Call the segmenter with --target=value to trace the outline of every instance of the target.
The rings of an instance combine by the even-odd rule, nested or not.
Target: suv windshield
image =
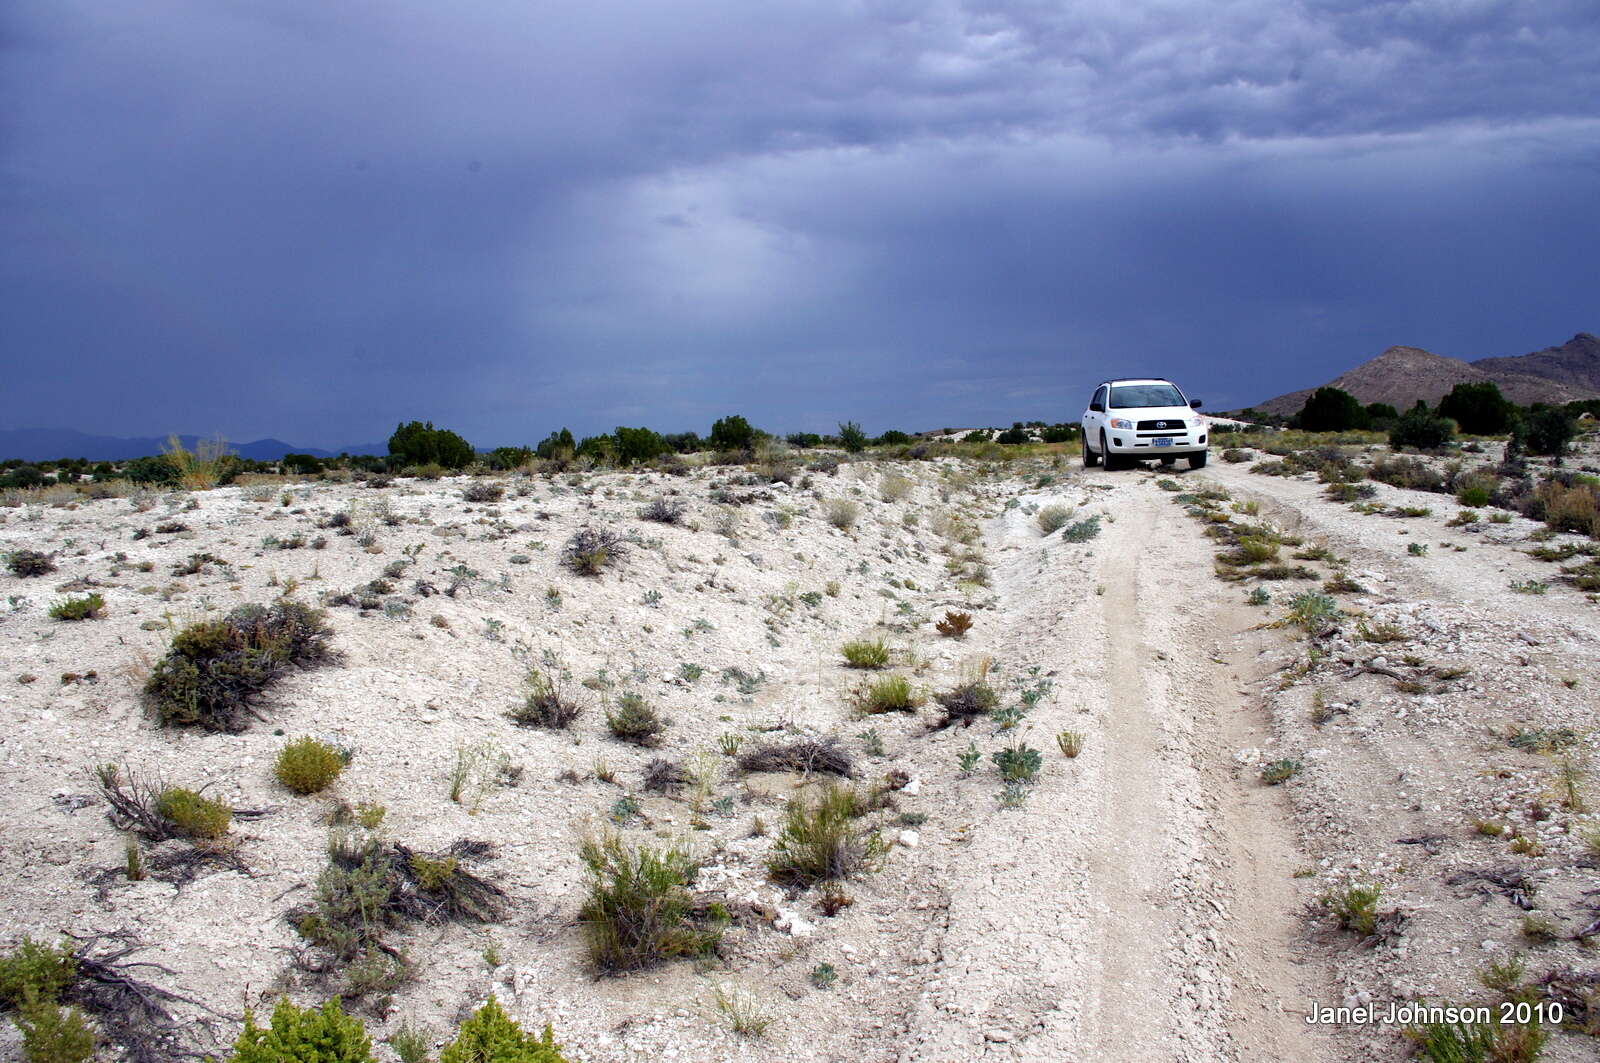
[[[1138,384],[1112,387],[1110,395],[1110,408],[1134,408],[1186,406],[1187,403],[1176,387],[1170,384]]]

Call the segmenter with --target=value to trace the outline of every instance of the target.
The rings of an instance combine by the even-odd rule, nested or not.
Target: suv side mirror
[[[1099,403],[1092,402],[1089,407],[1090,410],[1096,412],[1104,412],[1104,406]]]
[[[1191,408],[1198,409],[1202,407],[1203,403],[1201,399],[1193,399],[1189,404]]]

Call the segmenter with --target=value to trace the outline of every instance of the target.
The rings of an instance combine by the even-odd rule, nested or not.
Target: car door
[[[1100,436],[1105,424],[1105,409],[1108,396],[1108,386],[1103,384],[1093,394],[1082,421],[1084,437],[1092,449],[1098,451]]]

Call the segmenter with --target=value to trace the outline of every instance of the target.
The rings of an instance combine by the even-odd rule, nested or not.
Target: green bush
[[[785,818],[768,861],[768,870],[774,880],[793,886],[808,886],[821,881],[847,878],[864,867],[867,855],[866,837],[855,821],[865,810],[864,803],[853,787],[841,784],[830,784],[811,802],[799,793],[791,798],[786,807]]]
[[[52,605],[49,610],[49,614],[52,618],[64,621],[79,621],[98,617],[105,606],[103,597],[96,592],[85,596],[74,598],[70,597]]]
[[[616,834],[584,841],[579,854],[589,877],[589,896],[579,911],[583,937],[598,968],[607,972],[643,969],[674,958],[699,956],[714,952],[721,938],[721,926],[700,912],[691,886],[700,865],[681,845],[658,849],[649,846],[627,847]]]
[[[718,420],[713,424],[708,440],[711,449],[718,451],[748,451],[753,447],[757,433],[744,416],[732,415]]]
[[[1450,392],[1439,401],[1438,410],[1439,415],[1455,420],[1462,432],[1477,435],[1498,435],[1510,430],[1516,407],[1502,396],[1496,384],[1491,381],[1476,383],[1457,383]]]
[[[208,730],[238,732],[247,727],[250,702],[269,688],[289,665],[321,663],[334,656],[327,643],[332,634],[319,610],[282,598],[270,607],[247,605],[236,608],[222,619],[196,622],[178,632],[164,658],[158,662],[144,688],[144,696],[162,724],[173,726],[196,725]]]
[[[991,757],[1003,781],[1029,783],[1033,782],[1042,766],[1042,756],[1040,751],[1027,746],[1024,742],[1015,746],[1003,748],[994,752]]]
[[[1101,530],[1099,516],[1094,516],[1066,526],[1060,531],[1060,538],[1062,542],[1079,543],[1086,542],[1098,536]]]
[[[855,703],[858,711],[867,714],[877,714],[894,711],[913,712],[924,703],[925,699],[913,686],[909,678],[903,675],[889,675],[871,681],[857,694]]]
[[[890,649],[882,638],[874,640],[856,640],[842,644],[840,651],[850,668],[875,669],[884,667],[889,663]]]
[[[18,947],[0,958],[0,1005],[19,1007],[30,997],[42,1001],[54,1001],[76,976],[77,966],[72,949],[64,944],[58,947],[38,943],[25,936]]]
[[[1517,424],[1513,433],[1513,445],[1535,455],[1560,456],[1565,453],[1567,446],[1576,434],[1577,426],[1574,417],[1564,409],[1557,407],[1546,407],[1535,410]]]
[[[360,1019],[344,1015],[338,998],[327,1001],[321,1009],[300,1008],[284,997],[275,1006],[267,1029],[257,1026],[253,1014],[247,1011],[244,1028],[236,1042],[230,1063],[376,1063],[369,1038]]]
[[[226,835],[231,826],[232,810],[227,804],[206,798],[195,790],[179,787],[170,787],[162,790],[156,798],[155,811],[170,822],[184,835],[199,840],[214,841]]]
[[[31,996],[21,1005],[18,1025],[22,1033],[22,1056],[24,1063],[88,1063],[93,1057],[96,1041],[95,1035],[78,1008],[62,1008],[54,1002],[35,998]]]
[[[520,1026],[509,1018],[491,994],[488,1002],[460,1027],[454,1040],[442,1050],[439,1063],[568,1063],[553,1038],[552,1028],[547,1024],[541,1037],[537,1038],[521,1030]]]
[[[857,422],[850,421],[838,424],[838,437],[841,444],[848,453],[860,453],[868,443],[868,437]]]
[[[308,736],[290,741],[280,752],[275,765],[275,774],[279,782],[294,793],[303,796],[321,792],[335,781],[346,765],[347,759],[343,751],[321,740]]]
[[[606,711],[607,727],[613,736],[621,740],[642,746],[653,746],[659,744],[661,734],[665,731],[667,724],[640,694],[630,692],[620,696],[615,709]]]
[[[475,459],[474,449],[463,437],[451,431],[435,428],[431,422],[413,421],[399,426],[388,441],[388,451],[391,456],[391,466],[418,466],[436,464],[446,469],[462,469]]]
[[[1356,398],[1339,388],[1325,386],[1317,389],[1291,421],[1293,427],[1312,432],[1341,431],[1366,428],[1371,421],[1365,410]]]
[[[1430,411],[1423,402],[1419,402],[1399,418],[1389,432],[1389,442],[1392,448],[1398,450],[1404,447],[1411,447],[1422,450],[1432,450],[1444,446],[1454,435],[1453,422]]]
[[[34,550],[24,549],[9,553],[7,560],[7,567],[12,574],[23,578],[41,576],[56,571],[56,567],[47,554]]]

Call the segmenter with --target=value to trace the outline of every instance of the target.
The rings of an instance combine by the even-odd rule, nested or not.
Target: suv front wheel
[[[1202,468],[1206,466],[1208,453],[1205,449],[1188,455],[1188,462],[1191,470]]]

